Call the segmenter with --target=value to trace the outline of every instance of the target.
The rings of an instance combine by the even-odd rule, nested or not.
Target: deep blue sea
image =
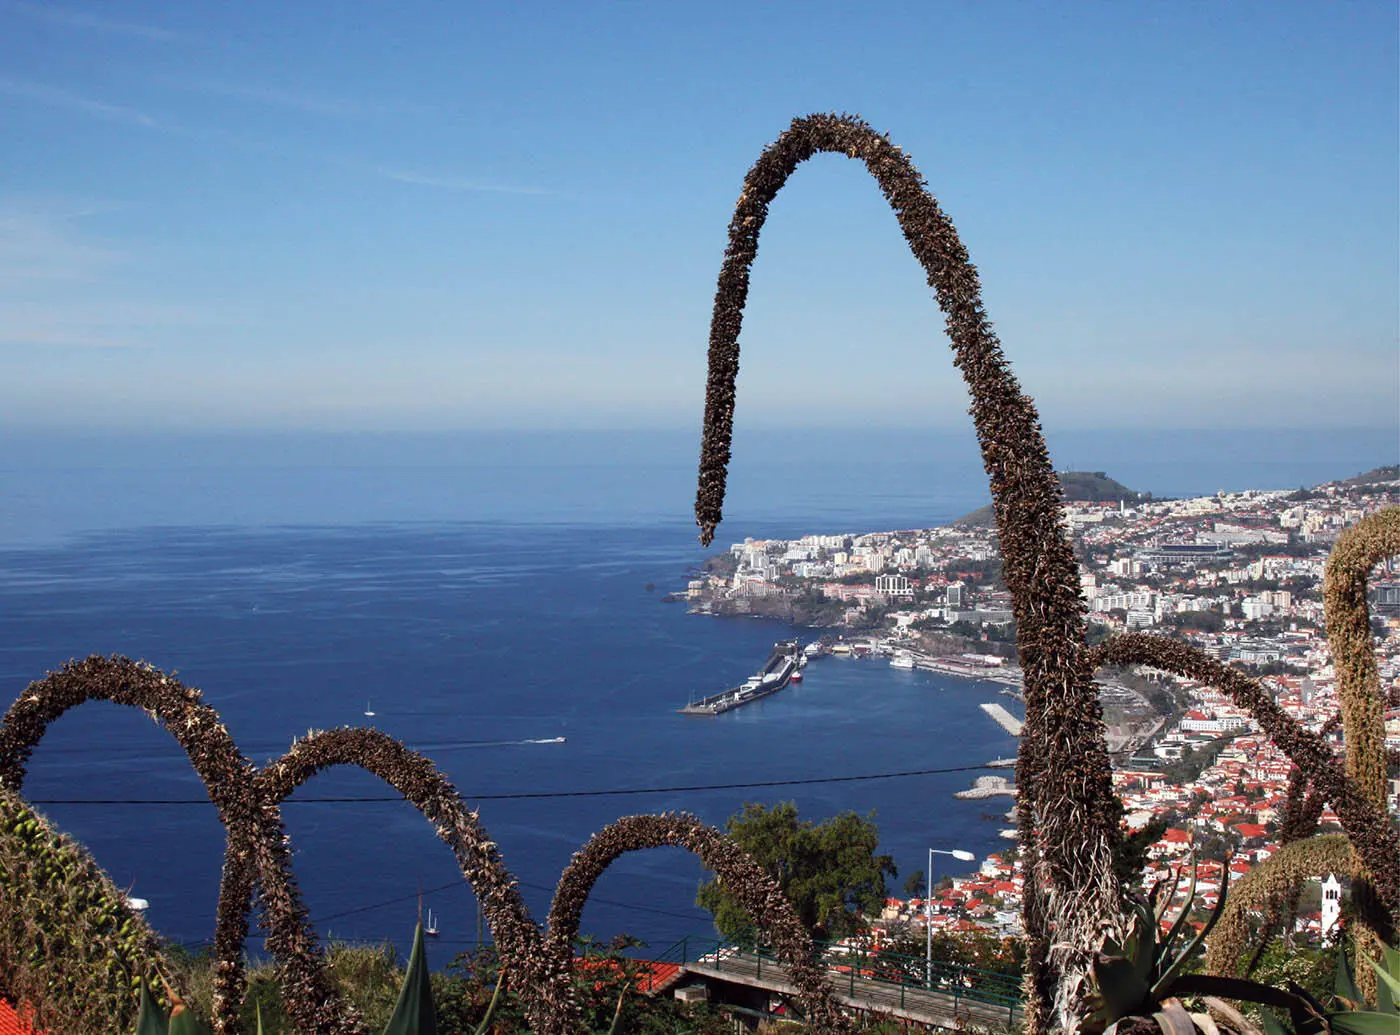
[[[584,435],[350,436],[172,440],[0,435],[0,704],[67,658],[117,652],[144,659],[202,689],[247,755],[262,763],[308,729],[372,722],[433,758],[480,813],[539,920],[569,855],[609,820],[637,811],[688,810],[717,825],[748,801],[795,800],[806,818],[872,811],[902,875],[923,867],[927,847],[993,851],[1008,799],[964,803],[951,797],[974,773],[761,788],[521,799],[509,795],[803,780],[983,763],[1016,747],[976,706],[999,698],[995,686],[893,669],[881,661],[818,660],[801,685],[714,720],[677,715],[687,700],[732,685],[757,669],[776,638],[815,635],[769,622],[696,617],[663,600],[704,557],[690,520],[692,436],[596,433]],[[987,495],[970,434],[825,432],[741,438],[720,548],[740,538],[937,525],[982,504]],[[443,932],[431,951],[435,966],[476,942],[475,902],[426,822],[406,803],[287,804],[297,877],[323,934],[407,943],[420,886]],[[1162,495],[1309,484],[1396,460],[1394,430],[1087,436],[1050,445],[1074,453],[1072,463]],[[195,945],[212,935],[223,835],[210,805],[48,805],[43,810],[88,846],[117,882],[150,901],[150,919],[165,935]],[[58,721],[34,755],[25,792],[31,799],[203,797],[176,744],[139,711],[91,703]],[[583,929],[603,939],[627,931],[657,948],[710,927],[692,901],[702,870],[683,851],[664,850],[625,857],[596,886]],[[296,797],[383,795],[374,778],[348,771],[321,775]]]

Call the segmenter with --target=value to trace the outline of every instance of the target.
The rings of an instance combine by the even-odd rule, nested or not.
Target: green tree
[[[727,833],[778,883],[810,933],[818,940],[840,939],[861,928],[860,913],[878,911],[887,896],[885,878],[898,876],[892,856],[878,853],[878,831],[873,812],[864,817],[848,811],[818,823],[800,820],[795,802],[783,802],[770,807],[752,802],[726,822]],[[738,941],[752,939],[752,920],[742,906],[724,890],[717,878],[701,883],[695,902],[712,913],[720,936]]]
[[[926,885],[925,876],[922,870],[917,870],[908,877],[903,886],[906,893],[913,898],[923,898],[925,893]]]

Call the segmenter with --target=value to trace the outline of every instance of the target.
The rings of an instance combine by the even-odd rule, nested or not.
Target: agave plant
[[[1089,997],[1094,1010],[1085,1023],[1084,1032],[1114,1035],[1155,1023],[1159,1030],[1173,1034],[1195,1032],[1200,1029],[1174,996],[1186,965],[1194,957],[1223,911],[1227,889],[1223,886],[1208,920],[1194,938],[1178,950],[1195,902],[1199,868],[1193,863],[1191,881],[1182,908],[1164,937],[1160,934],[1176,888],[1175,880],[1163,894],[1163,883],[1159,882],[1146,897],[1138,896],[1132,901],[1133,921],[1129,935],[1122,945],[1109,937],[1090,965],[1094,985]],[[1222,869],[1229,875],[1228,858]]]
[[[140,990],[140,1006],[137,1023],[136,1035],[209,1035],[210,1031],[208,1025],[196,1016],[161,973],[160,978],[167,997],[172,1005],[168,1016],[152,997],[147,982],[142,980]]]
[[[1174,896],[1175,884],[1163,895],[1161,883],[1133,903],[1134,921],[1130,936],[1121,947],[1110,939],[1090,966],[1095,985],[1089,997],[1095,1008],[1083,1030],[1111,1035],[1341,1035],[1400,1035],[1400,951],[1384,945],[1385,966],[1363,956],[1378,978],[1377,1000],[1373,1009],[1356,986],[1345,945],[1339,946],[1335,987],[1338,1007],[1330,1010],[1296,983],[1282,989],[1245,979],[1184,972],[1224,911],[1228,887],[1224,886],[1206,924],[1184,948],[1177,949],[1194,902],[1198,870],[1193,866],[1191,884],[1181,911],[1164,936],[1160,936],[1167,909]],[[1256,1022],[1229,1004],[1226,999],[1253,1003],[1285,1011],[1287,1024],[1265,1008]],[[1209,1012],[1190,1012],[1181,999],[1200,996]]]
[[[1306,1002],[1307,1012],[1301,1016],[1294,1010],[1292,1017],[1292,1027],[1296,1035],[1314,1035],[1325,1031],[1339,1035],[1397,1035],[1400,1031],[1400,951],[1390,946],[1383,946],[1384,965],[1366,955],[1362,957],[1375,972],[1377,979],[1377,994],[1374,1009],[1358,989],[1345,946],[1338,946],[1335,992],[1339,1007],[1330,1011],[1300,987],[1292,986],[1290,992]],[[1289,1035],[1289,1028],[1266,1011],[1261,1013],[1261,1035]]]

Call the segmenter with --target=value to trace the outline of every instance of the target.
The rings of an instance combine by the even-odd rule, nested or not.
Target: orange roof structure
[[[23,1021],[14,1008],[7,1000],[0,998],[0,1035],[43,1035],[31,1028]]]

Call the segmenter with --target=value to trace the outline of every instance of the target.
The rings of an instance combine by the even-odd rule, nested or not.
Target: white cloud
[[[6,78],[0,78],[0,93],[50,107],[59,108],[110,120],[126,122],[148,128],[160,128],[160,123],[152,116],[133,108],[92,99],[61,88],[26,80]]]
[[[94,205],[54,198],[0,198],[0,344],[6,347],[71,348],[129,348],[149,345],[167,337],[170,328],[202,323],[201,315],[189,309],[146,298],[135,254],[83,228],[83,219],[114,210],[114,206]]]
[[[0,9],[34,20],[73,30],[101,32],[163,42],[173,42],[180,38],[176,32],[159,27],[110,19],[82,11],[52,5],[21,2],[17,0],[7,0]]]
[[[155,77],[155,82],[184,91],[249,101],[319,115],[344,118],[409,110],[401,105],[367,101],[318,93],[311,93],[269,86],[241,84],[197,79],[180,79],[169,77]]]
[[[460,191],[546,196],[555,192],[542,188],[490,183],[455,176],[430,174],[395,168],[377,167],[372,171],[379,177],[396,182]]]

